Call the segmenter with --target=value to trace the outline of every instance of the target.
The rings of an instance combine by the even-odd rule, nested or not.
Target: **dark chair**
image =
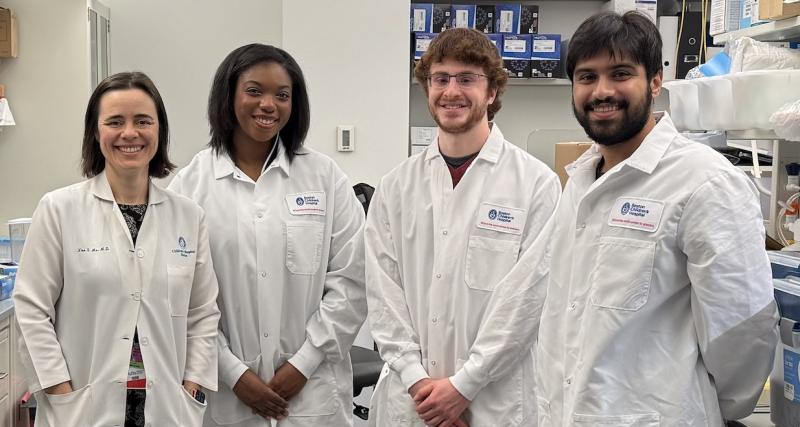
[[[363,388],[374,386],[378,380],[384,363],[376,349],[372,350],[357,346],[352,346],[350,352],[353,375],[353,396],[359,396]],[[360,183],[353,186],[354,191],[358,200],[362,203],[365,213],[368,213],[369,204],[374,192],[374,187],[364,183]],[[364,420],[368,420],[369,410],[370,409],[354,403],[354,407],[353,414]]]

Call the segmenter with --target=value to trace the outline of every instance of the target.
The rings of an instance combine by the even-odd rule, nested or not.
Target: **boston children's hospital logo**
[[[488,218],[491,220],[495,220],[497,217],[497,210],[493,209],[491,209],[488,213]]]
[[[305,202],[303,197],[297,197],[296,199],[296,203],[298,206],[302,206],[306,203]]]
[[[179,255],[183,257],[187,257],[195,253],[195,250],[186,249],[187,247],[187,243],[184,237],[179,236],[178,240],[178,244],[179,248],[171,251],[171,253]]]
[[[650,213],[650,211],[645,205],[633,203],[626,202],[622,206],[620,211],[622,215],[629,215],[639,217],[644,217]]]

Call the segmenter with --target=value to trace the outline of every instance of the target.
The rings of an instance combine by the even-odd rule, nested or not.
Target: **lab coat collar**
[[[94,177],[89,179],[89,188],[92,193],[93,194],[100,199],[112,202],[116,202],[109,184],[105,170]],[[166,192],[154,184],[152,180],[149,180],[149,187],[148,204],[151,205],[163,202],[167,199]]]
[[[678,133],[667,112],[656,112],[653,113],[658,121],[656,125],[646,137],[641,144],[631,156],[622,163],[646,173],[651,174],[663,157],[667,149]],[[580,170],[589,169],[594,170],[601,156],[599,150],[599,146],[596,142],[574,162],[566,166],[566,171],[569,177]]]
[[[476,161],[481,159],[495,164],[499,159],[503,144],[505,140],[503,135],[496,123],[490,121],[491,130],[486,142],[481,149],[476,159]],[[436,139],[426,150],[425,160],[428,161],[441,155],[438,142],[438,135]]]
[[[236,167],[233,161],[227,153],[219,152],[221,153],[213,155],[213,161],[214,175],[216,180],[232,175]],[[272,164],[267,168],[262,168],[262,172],[270,167],[276,167],[288,174],[290,166],[287,155],[285,157],[285,148],[279,135],[276,144],[277,142],[277,150],[276,157]],[[304,155],[310,153],[310,151],[301,145],[295,152],[298,155]]]

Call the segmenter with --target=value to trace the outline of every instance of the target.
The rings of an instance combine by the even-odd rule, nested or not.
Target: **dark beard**
[[[618,144],[629,140],[636,136],[646,125],[651,113],[649,108],[652,104],[652,93],[647,90],[646,102],[639,108],[631,109],[630,104],[624,101],[619,103],[620,109],[623,113],[623,118],[621,124],[618,128],[613,128],[609,129],[602,126],[596,126],[593,128],[590,122],[587,111],[594,105],[604,102],[614,102],[610,100],[595,101],[588,103],[583,106],[583,111],[579,112],[576,108],[573,99],[572,103],[573,111],[576,118],[586,133],[592,140],[601,145],[610,146]]]
[[[467,121],[463,125],[457,126],[444,127],[435,113],[429,109],[434,120],[442,131],[452,134],[459,134],[464,133],[470,130],[480,123],[488,109],[488,106],[474,113],[471,109]]]

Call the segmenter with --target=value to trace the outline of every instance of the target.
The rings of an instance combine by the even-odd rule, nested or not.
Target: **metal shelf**
[[[768,130],[753,129],[747,130],[726,131],[726,136],[728,140],[773,140],[782,139],[777,136],[773,130]]]
[[[773,171],[773,166],[769,165],[770,166],[761,166],[759,167],[762,173],[772,173]],[[753,166],[735,166],[739,169],[745,172],[749,173],[753,171]]]
[[[749,37],[761,41],[787,41],[800,40],[800,16],[777,21],[773,21],[747,28],[717,35],[713,39],[715,45],[720,45],[732,40],[743,37]]]

